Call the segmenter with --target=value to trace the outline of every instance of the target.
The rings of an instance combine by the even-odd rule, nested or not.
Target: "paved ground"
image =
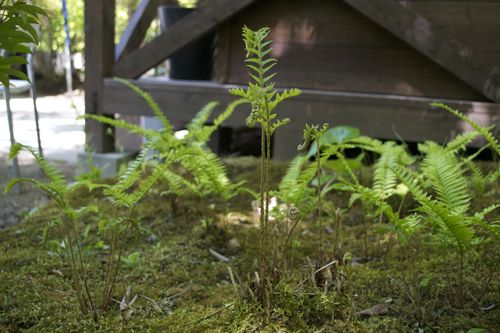
[[[77,170],[76,164],[77,154],[83,150],[85,139],[83,128],[83,120],[76,120],[76,117],[84,112],[83,95],[80,91],[76,91],[73,100],[63,95],[41,97],[37,100],[40,120],[42,146],[45,155],[50,162],[55,164],[70,178],[74,177]],[[11,162],[6,160],[10,144],[5,101],[0,98],[0,229],[17,223],[36,206],[46,203],[48,199],[46,195],[25,185],[21,193],[10,192],[4,195],[3,189],[11,177]],[[27,96],[15,96],[11,101],[11,107],[13,111],[15,137],[17,142],[37,147],[37,142],[32,100]],[[20,155],[21,176],[37,178],[41,177],[40,170],[28,155]]]
[[[46,157],[50,160],[60,160],[75,163],[78,152],[83,151],[85,140],[83,129],[83,120],[76,120],[76,117],[84,112],[83,92],[76,90],[73,100],[64,95],[50,96],[44,96],[37,99],[40,121],[42,147]],[[36,133],[32,101],[29,96],[13,96],[11,103],[11,108],[13,112],[14,124],[15,141],[37,147]],[[10,142],[5,102],[2,97],[0,101],[0,156],[5,156],[8,151],[10,146]]]

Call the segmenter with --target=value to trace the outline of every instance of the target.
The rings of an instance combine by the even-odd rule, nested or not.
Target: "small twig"
[[[146,312],[143,311],[138,309],[131,306],[128,306],[128,308],[143,314]],[[122,302],[120,301],[119,301],[113,298],[111,298],[112,301],[119,304]]]
[[[234,291],[237,296],[241,296],[240,295],[237,283],[236,283],[232,270],[230,266],[227,266],[227,267],[231,281],[231,282],[233,286]]]
[[[234,303],[230,303],[222,308],[212,312],[202,317],[189,322],[184,325],[183,327],[186,327],[196,323],[198,323],[207,319],[214,315],[215,315],[230,307],[234,305]]]
[[[311,278],[311,276],[315,275],[325,269],[331,266],[336,263],[337,263],[337,260],[334,260],[329,263],[318,269],[319,270],[314,271],[314,273],[310,275],[299,283],[294,289],[295,290],[297,290],[299,288],[306,282]]]
[[[157,312],[159,312],[163,314],[165,314],[165,312],[163,310],[154,299],[148,297],[144,295],[139,295],[139,297],[141,297],[149,301],[153,304],[153,306]]]
[[[222,262],[229,262],[230,260],[230,259],[226,257],[212,249],[209,248],[209,252],[213,257]]]

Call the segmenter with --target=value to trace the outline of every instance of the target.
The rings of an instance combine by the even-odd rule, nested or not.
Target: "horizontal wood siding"
[[[322,123],[327,122],[331,125],[350,125],[360,128],[364,134],[390,139],[403,138],[408,141],[434,140],[444,142],[452,138],[457,134],[470,129],[467,125],[446,111],[430,108],[429,103],[436,100],[428,98],[359,93],[349,93],[313,90],[303,90],[302,95],[284,103],[277,111],[280,118],[290,117],[291,123],[284,127],[288,141],[301,138],[304,123]],[[211,100],[217,100],[224,104],[233,99],[226,91],[236,86],[203,81],[184,81],[149,79],[131,81],[148,92],[153,96],[174,126],[179,129],[189,122],[199,109]],[[104,111],[110,114],[117,112],[124,115],[152,115],[145,102],[122,84],[107,78],[104,83]],[[482,125],[500,124],[500,104],[452,100],[440,100],[466,113]],[[225,124],[234,127],[246,126],[244,121],[249,112],[248,106],[240,106]],[[223,109],[219,106],[218,111]]]
[[[219,82],[240,84],[248,80],[243,61],[244,54],[240,28],[245,24],[252,28],[267,26],[272,27],[272,38],[275,42],[273,54],[279,61],[276,80],[278,85],[329,90],[393,94],[482,101],[487,99],[457,78],[340,0],[275,0],[271,1],[259,1],[221,27],[224,37],[219,40],[219,49],[216,56],[215,77]],[[495,42],[500,34],[500,1],[423,1],[401,0],[399,2],[435,23],[447,28],[457,39],[466,44],[485,62],[500,67],[500,44]]]

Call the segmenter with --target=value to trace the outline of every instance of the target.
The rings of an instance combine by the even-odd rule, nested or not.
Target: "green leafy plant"
[[[24,80],[28,80],[27,75],[12,66],[26,64],[26,58],[16,55],[16,53],[31,53],[32,51],[28,44],[38,44],[38,33],[35,27],[39,22],[38,15],[46,15],[44,10],[37,6],[29,4],[25,1],[5,0],[0,0],[0,47],[5,53],[0,54],[0,82],[7,87],[9,86],[9,76],[14,76]]]
[[[85,259],[81,243],[88,232],[88,228],[82,230],[81,220],[84,215],[90,213],[99,213],[98,208],[93,205],[73,208],[68,198],[73,189],[85,186],[91,191],[101,189],[104,195],[113,202],[115,209],[112,218],[102,219],[99,223],[99,231],[104,235],[109,235],[109,246],[106,264],[103,287],[101,291],[101,309],[106,311],[112,297],[122,261],[122,255],[126,246],[126,239],[132,227],[140,231],[138,218],[135,214],[135,209],[139,203],[162,176],[169,164],[156,162],[153,165],[149,164],[149,175],[145,176],[145,157],[152,146],[151,142],[145,145],[138,157],[131,163],[115,184],[101,184],[86,180],[77,181],[69,186],[66,182],[63,175],[51,165],[31,147],[17,143],[11,147],[9,158],[13,158],[22,151],[28,151],[35,159],[49,180],[45,182],[30,178],[18,178],[9,182],[5,189],[5,193],[21,182],[28,182],[36,188],[48,193],[60,209],[60,214],[49,222],[44,232],[45,239],[50,228],[57,227],[62,235],[66,259],[71,269],[74,287],[82,313],[92,312],[96,321],[98,314],[98,309],[93,296],[89,288],[88,273],[88,265]]]
[[[499,238],[500,225],[498,221],[486,222],[486,215],[500,207],[498,203],[485,208],[479,212],[471,213],[471,203],[472,197],[464,171],[463,165],[454,153],[445,147],[440,146],[432,142],[428,142],[420,146],[420,150],[426,154],[421,164],[421,174],[417,174],[410,170],[397,166],[392,169],[408,188],[413,197],[419,205],[416,210],[431,226],[437,238],[445,244],[450,245],[457,249],[459,261],[459,291],[460,299],[463,300],[464,270],[464,261],[466,252],[479,243],[480,239],[477,235],[477,228],[481,228],[487,231],[490,237]]]
[[[316,195],[317,217],[320,237],[319,262],[320,266],[324,264],[324,247],[323,230],[323,226],[322,187],[322,161],[320,153],[321,141],[322,137],[328,129],[328,124],[324,124],[322,128],[320,128],[316,125],[312,125],[306,124],[304,131],[304,139],[305,141],[303,145],[298,147],[300,152],[307,142],[310,142],[313,138],[316,148],[315,157],[316,177]]]
[[[198,195],[203,198],[211,194],[219,195],[226,201],[237,193],[241,184],[232,184],[227,176],[225,167],[217,155],[209,150],[207,144],[210,137],[225,120],[232,114],[236,107],[245,101],[237,100],[229,104],[213,121],[211,125],[205,125],[218,103],[210,102],[195,116],[187,126],[188,134],[182,138],[176,138],[172,126],[161,110],[159,106],[150,95],[128,81],[121,79],[116,79],[130,88],[146,101],[155,115],[162,123],[163,129],[159,131],[144,128],[124,121],[96,115],[88,115],[84,117],[105,123],[109,125],[126,129],[131,132],[145,137],[149,142],[143,147],[141,154],[141,163],[137,160],[135,167],[139,166],[148,156],[150,160],[157,159],[163,161],[157,165],[164,165],[160,177],[168,184],[168,190],[164,191],[161,195],[172,196],[171,205],[175,211],[175,197],[190,193]],[[140,173],[139,169],[133,167],[126,172],[133,173]]]
[[[278,61],[268,55],[272,50],[270,46],[271,42],[266,39],[270,32],[270,28],[264,28],[254,31],[244,26],[243,31],[243,39],[245,44],[246,56],[245,62],[252,80],[249,84],[247,89],[236,88],[230,90],[230,94],[240,97],[251,105],[251,112],[247,119],[247,126],[252,127],[259,123],[261,130],[261,168],[260,191],[260,229],[259,282],[258,297],[264,302],[266,298],[265,286],[270,281],[267,276],[268,266],[267,258],[268,248],[268,229],[270,190],[269,179],[269,163],[271,156],[271,139],[276,129],[288,123],[290,119],[277,119],[276,107],[285,100],[299,95],[300,91],[296,89],[285,90],[278,92],[271,80],[277,74],[271,71]]]
[[[50,228],[56,228],[61,232],[63,240],[63,248],[65,252],[65,259],[70,267],[73,285],[82,313],[93,312],[95,319],[97,314],[95,305],[90,291],[88,282],[87,265],[85,261],[79,239],[80,219],[86,214],[97,211],[97,206],[89,206],[77,208],[73,208],[68,200],[68,195],[74,187],[81,185],[75,182],[72,186],[66,183],[64,175],[52,166],[37,152],[32,147],[17,143],[12,145],[9,155],[9,159],[13,159],[22,151],[26,151],[32,155],[47,177],[47,181],[42,181],[30,178],[17,178],[10,181],[3,192],[8,192],[17,184],[23,182],[27,182],[36,188],[46,192],[55,201],[61,213],[50,220],[44,230],[44,242],[47,237],[48,232]]]

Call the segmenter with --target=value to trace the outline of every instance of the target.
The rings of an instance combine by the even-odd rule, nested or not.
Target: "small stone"
[[[363,316],[382,316],[388,314],[389,310],[389,307],[385,304],[376,304],[370,308],[357,312],[358,315]]]
[[[240,249],[241,247],[241,245],[237,238],[232,238],[228,243],[228,249],[231,251],[236,251]]]

